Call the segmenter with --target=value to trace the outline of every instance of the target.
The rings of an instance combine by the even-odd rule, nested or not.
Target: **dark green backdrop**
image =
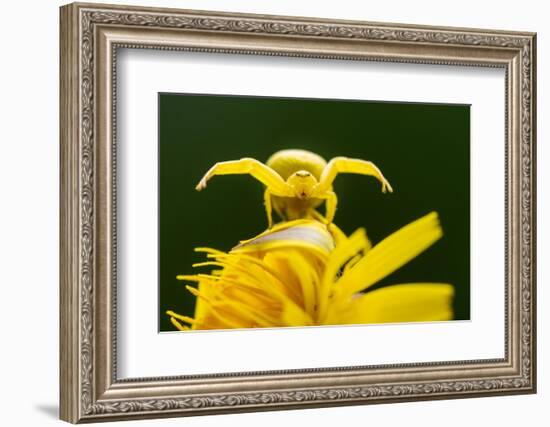
[[[469,197],[470,107],[464,105],[404,103],[200,95],[161,93],[159,97],[159,296],[159,331],[175,330],[164,313],[168,308],[182,314],[193,315],[194,299],[175,275],[195,273],[190,264],[204,259],[203,255],[194,253],[193,247],[206,246],[228,251],[240,240],[252,237],[266,229],[262,185],[249,176],[219,176],[210,181],[206,190],[198,192],[193,189],[205,172],[216,162],[251,157],[264,162],[275,151],[287,148],[301,148],[316,152],[328,160],[336,155],[373,160],[394,187],[394,194],[381,194],[379,184],[372,176],[338,175],[334,185],[339,201],[335,222],[347,235],[363,226],[374,244],[402,226],[434,210],[439,213],[445,236],[427,251],[377,285],[424,281],[452,283],[456,288],[455,319],[470,319],[469,260],[470,206]]]

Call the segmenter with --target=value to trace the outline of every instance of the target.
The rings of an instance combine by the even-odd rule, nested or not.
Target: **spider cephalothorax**
[[[314,209],[326,200],[326,215],[324,219],[329,225],[333,221],[337,204],[337,198],[332,188],[332,184],[336,176],[340,173],[350,173],[375,176],[382,184],[382,192],[393,191],[392,187],[379,170],[372,162],[359,159],[352,159],[344,157],[337,157],[332,159],[327,163],[320,155],[304,150],[290,149],[276,152],[264,164],[253,158],[243,158],[239,160],[216,163],[204,176],[196,187],[197,191],[205,188],[209,179],[216,175],[241,174],[249,174],[265,185],[264,199],[268,220],[269,229],[272,225],[272,208],[284,219],[288,220],[311,217],[318,219],[324,218]]]

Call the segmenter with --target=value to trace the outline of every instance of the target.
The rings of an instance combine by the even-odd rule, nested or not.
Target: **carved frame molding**
[[[61,7],[61,47],[60,124],[61,146],[61,252],[60,315],[61,419],[76,422],[339,405],[450,398],[511,393],[532,393],[536,390],[535,287],[535,33],[416,26],[225,13],[88,4],[73,4]],[[184,377],[118,380],[116,374],[116,155],[116,51],[122,47],[339,59],[501,67],[506,69],[506,164],[506,338],[504,359],[263,372]]]

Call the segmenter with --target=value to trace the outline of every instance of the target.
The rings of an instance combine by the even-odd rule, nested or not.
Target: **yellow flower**
[[[207,248],[196,249],[207,254],[208,260],[193,267],[215,267],[210,273],[177,277],[181,280],[197,282],[199,288],[186,287],[197,299],[194,318],[167,311],[173,324],[179,329],[214,329],[380,323],[449,320],[453,318],[452,301],[454,290],[452,285],[440,283],[413,283],[392,285],[373,290],[369,288],[408,262],[429,247],[442,236],[437,214],[433,212],[398,230],[373,247],[362,228],[348,237],[333,224],[328,226],[316,220],[303,219],[281,223],[252,239],[244,241],[227,253]]]

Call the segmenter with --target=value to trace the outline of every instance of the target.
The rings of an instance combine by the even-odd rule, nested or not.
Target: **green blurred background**
[[[169,309],[192,317],[194,309],[194,298],[176,278],[177,274],[194,274],[192,263],[204,260],[204,254],[194,253],[193,248],[201,245],[229,251],[239,240],[251,238],[267,228],[262,185],[249,176],[219,176],[212,179],[205,191],[198,192],[193,189],[205,172],[216,162],[251,157],[265,162],[271,154],[281,149],[300,148],[316,152],[328,160],[337,155],[371,160],[378,166],[394,188],[394,194],[381,194],[379,183],[372,177],[344,174],[337,177],[334,185],[339,201],[335,222],[347,235],[364,226],[372,242],[376,243],[394,231],[431,211],[439,213],[445,236],[424,253],[382,281],[377,287],[396,283],[419,282],[446,282],[455,285],[455,319],[470,319],[470,238],[470,159],[470,107],[465,105],[381,102],[179,94],[160,93],[159,101],[159,331],[175,331],[164,311]]]

